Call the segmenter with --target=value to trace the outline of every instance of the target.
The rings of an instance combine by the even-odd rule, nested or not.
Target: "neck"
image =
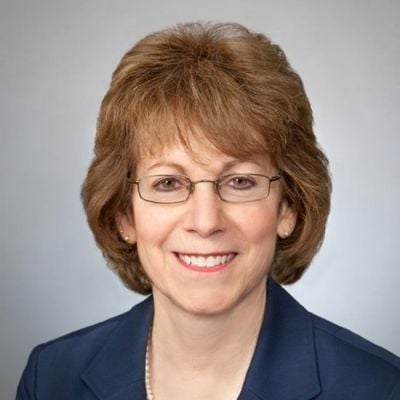
[[[255,348],[264,313],[266,302],[266,286],[264,280],[258,287],[253,289],[245,298],[230,309],[216,315],[195,315],[166,300],[160,293],[154,292],[155,311],[153,325],[151,350],[152,377],[153,385],[162,387],[163,371],[169,370],[175,372],[175,376],[181,376],[184,381],[190,380],[190,376],[195,376],[198,383],[199,375],[207,381],[199,385],[205,387],[204,384],[213,384],[210,380],[230,382],[236,382],[234,390],[239,391],[242,385]]]

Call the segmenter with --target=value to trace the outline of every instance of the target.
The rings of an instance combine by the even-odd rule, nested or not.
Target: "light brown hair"
[[[97,242],[109,264],[119,275],[124,283],[133,290],[145,294],[151,292],[151,286],[140,263],[136,247],[126,243],[121,239],[116,223],[118,213],[130,215],[132,188],[127,181],[127,175],[134,172],[139,160],[178,140],[190,149],[190,135],[202,135],[202,140],[208,140],[220,151],[240,159],[250,159],[255,155],[267,155],[280,170],[284,197],[297,213],[297,223],[291,236],[285,239],[278,239],[271,275],[277,281],[284,284],[295,282],[300,278],[319,248],[323,238],[330,205],[331,186],[327,159],[317,144],[313,129],[312,111],[300,77],[290,66],[282,49],[262,34],[254,33],[239,24],[187,23],[148,35],[124,55],[113,75],[110,87],[104,98],[100,109],[93,160],[82,188],[82,198],[88,221]]]

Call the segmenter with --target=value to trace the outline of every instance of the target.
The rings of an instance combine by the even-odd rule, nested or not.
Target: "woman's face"
[[[197,183],[194,191],[186,202],[178,204],[158,204],[147,202],[140,198],[136,184],[132,196],[133,218],[122,217],[119,221],[120,227],[132,243],[136,242],[140,260],[152,283],[154,300],[165,305],[177,307],[194,314],[210,315],[226,312],[258,292],[262,294],[265,289],[266,277],[273,260],[277,235],[283,236],[295,224],[295,215],[280,198],[280,182],[273,182],[267,199],[245,203],[225,203],[216,195],[212,183]],[[144,160],[137,166],[137,178],[161,174],[185,175],[193,181],[204,179],[214,180],[220,176],[232,173],[252,173],[270,176],[276,175],[278,171],[265,159],[244,162],[222,153],[213,148],[211,143],[192,143],[194,158],[180,145],[168,148],[161,154]]]

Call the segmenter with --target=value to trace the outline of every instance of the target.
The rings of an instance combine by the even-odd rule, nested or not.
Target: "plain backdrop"
[[[173,1],[151,0],[38,0],[34,1],[2,0],[0,6],[0,174],[1,178],[0,285],[0,399],[13,399],[17,383],[30,351],[34,345],[125,311],[141,299],[123,287],[118,278],[108,270],[87,226],[79,197],[80,186],[91,158],[98,107],[109,83],[111,74],[121,56],[143,35],[179,22],[198,20],[235,21],[266,34],[283,47],[294,67],[302,77],[315,112],[315,129],[321,145],[330,159],[334,186],[333,205],[324,245],[303,279],[289,289],[309,310],[348,328],[400,355],[399,225],[400,185],[399,159],[400,93],[400,3],[396,0],[339,0],[333,1],[269,0],[177,0]]]

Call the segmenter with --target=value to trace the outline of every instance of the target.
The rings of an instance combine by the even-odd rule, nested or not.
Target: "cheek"
[[[256,267],[250,271],[256,275],[270,266],[273,260],[276,246],[278,223],[277,212],[273,210],[261,209],[256,212],[246,213],[242,215],[245,217],[242,224],[242,232],[248,252],[250,263]]]
[[[165,265],[163,248],[175,226],[173,214],[175,214],[159,208],[159,206],[145,203],[137,202],[137,204],[134,203],[134,216],[136,235],[136,241],[139,257],[143,266],[147,271],[155,265],[161,267],[164,263]]]
[[[240,215],[240,225],[244,234],[249,242],[255,243],[267,243],[272,241],[275,244],[278,226],[278,211],[273,207],[261,207],[257,203],[254,206],[243,210],[237,214]]]
[[[171,221],[170,213],[162,208],[158,205],[144,202],[140,199],[134,198],[133,203],[133,217],[137,238],[137,242],[146,243],[158,242],[159,238],[166,234],[165,232],[170,229]]]
[[[270,241],[272,238],[275,239],[277,234],[277,222],[276,218],[269,215],[261,216],[252,223],[251,226],[252,227],[251,232],[252,237],[255,242],[261,242]]]

